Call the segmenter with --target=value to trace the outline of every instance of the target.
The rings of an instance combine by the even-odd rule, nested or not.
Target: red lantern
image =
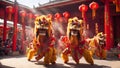
[[[85,12],[89,9],[87,8],[89,7],[84,4],[83,4],[79,6],[79,10],[82,12],[82,16],[84,19]]]
[[[60,13],[56,13],[55,16],[56,19],[59,19],[61,17]]]
[[[24,19],[26,15],[26,13],[23,9],[21,12],[20,10],[20,15],[22,19],[22,22],[24,22]]]
[[[99,7],[98,3],[94,2],[93,2],[89,4],[89,6],[92,10],[92,17],[94,20],[95,14],[96,16],[96,11]]]
[[[28,13],[28,16],[30,19],[33,18],[33,14],[32,13]]]
[[[11,20],[12,15],[14,12],[14,8],[12,6],[8,6],[6,7],[6,11],[8,14],[8,19]]]
[[[71,15],[67,12],[64,12],[63,15],[66,19],[67,18]]]
[[[52,14],[48,14],[47,17],[51,19],[52,19]]]

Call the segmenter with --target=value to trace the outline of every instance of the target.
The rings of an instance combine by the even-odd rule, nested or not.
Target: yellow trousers
[[[29,61],[33,58],[37,51],[38,50],[30,49],[27,54],[27,57]]]
[[[67,63],[69,60],[68,55],[69,57],[69,53],[71,55],[73,59],[76,63],[77,64],[79,64],[79,59],[83,56],[87,62],[91,64],[92,66],[94,63],[94,62],[89,50],[85,49],[84,49],[82,54],[79,53],[79,49],[78,52],[75,48],[75,50],[70,50],[66,48],[61,55],[62,60],[63,58],[64,63]],[[76,51],[76,52],[75,53],[75,51]]]
[[[36,60],[38,60],[44,57],[44,64],[47,65],[50,63],[55,64],[56,58],[56,49],[53,47],[47,47],[49,48],[45,51],[47,52],[42,52],[42,50],[36,58]]]

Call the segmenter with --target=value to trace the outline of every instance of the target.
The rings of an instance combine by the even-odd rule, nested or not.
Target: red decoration
[[[86,30],[86,16],[85,12],[87,12],[88,8],[88,6],[84,4],[83,4],[79,6],[79,10],[82,12],[82,16],[84,23],[84,27]]]
[[[60,13],[56,13],[55,16],[56,19],[59,19],[61,17]]]
[[[88,8],[85,4],[83,4],[79,6],[79,10],[85,12],[89,9]]]
[[[22,22],[24,22],[24,19],[27,14],[26,13],[23,9],[21,12],[20,10],[20,15],[22,19]]]
[[[89,6],[92,10],[92,17],[94,20],[95,14],[96,16],[96,11],[99,7],[98,3],[94,2],[93,2],[89,4]]]
[[[51,19],[52,19],[52,14],[48,14],[47,17]]]
[[[20,12],[20,16],[25,17],[26,16],[26,12],[23,10],[21,11]]]
[[[66,19],[67,18],[71,15],[67,12],[64,12],[63,15]]]
[[[8,14],[8,19],[11,20],[12,15],[14,12],[14,8],[12,6],[8,6],[6,7],[6,11]]]
[[[87,6],[84,4],[83,4],[79,6],[79,10],[82,12],[82,16],[83,18],[85,13],[88,9],[88,6]]]
[[[30,19],[33,18],[33,14],[32,13],[28,13],[28,16]]]

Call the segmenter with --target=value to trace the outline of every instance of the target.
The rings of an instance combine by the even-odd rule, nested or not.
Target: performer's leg
[[[52,49],[53,50],[52,53],[53,51],[51,59],[51,63],[53,64],[57,63],[55,62],[56,60],[56,50],[53,46]]]
[[[32,59],[36,52],[34,49],[30,49],[32,50],[29,50],[28,55],[27,56],[29,62],[31,59]]]
[[[90,54],[89,50],[85,49],[84,48],[83,55],[86,61],[92,65],[94,64],[94,62],[92,56]]]
[[[26,55],[27,57],[30,50],[30,48],[27,48],[26,51]]]
[[[49,47],[45,53],[44,60],[45,65],[48,65],[50,62],[52,55],[53,51],[52,48]]]
[[[105,59],[106,59],[107,55],[107,50],[103,49],[102,50],[102,57],[100,58]]]
[[[42,52],[40,53],[35,57],[36,61],[39,61],[42,57],[43,59],[44,54]]]
[[[80,60],[78,50],[74,49],[71,50],[71,55],[73,59],[76,63],[77,64],[79,64],[79,58]]]
[[[68,54],[71,52],[67,49],[69,48],[67,48],[62,52],[61,57],[63,59],[64,63],[67,63],[69,61],[68,56]]]

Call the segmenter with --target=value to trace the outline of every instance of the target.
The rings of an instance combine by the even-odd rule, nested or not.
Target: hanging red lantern
[[[96,11],[99,7],[98,3],[94,2],[93,2],[89,4],[89,6],[92,10],[92,19],[93,17],[93,20],[96,15]]]
[[[22,19],[22,22],[24,22],[24,19],[27,14],[26,13],[23,9],[21,12],[20,10],[20,15]]]
[[[88,6],[84,4],[83,4],[79,6],[79,9],[82,13],[82,18],[84,18],[85,13],[88,9]]]
[[[28,13],[28,18],[31,19],[33,18],[33,14],[32,13]]]
[[[48,14],[47,17],[51,19],[52,19],[52,14]]]
[[[12,16],[12,15],[14,12],[14,8],[12,6],[8,6],[6,7],[6,11],[8,14],[8,19],[11,20]]]
[[[61,17],[60,13],[56,13],[55,15],[55,19],[59,19]]]
[[[66,18],[68,18],[70,15],[67,11],[63,13],[63,16]]]

